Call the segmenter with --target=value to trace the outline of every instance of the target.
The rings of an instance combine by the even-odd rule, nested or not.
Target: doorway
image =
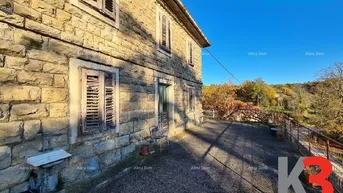
[[[168,131],[169,127],[169,89],[169,85],[159,83],[158,86],[158,125],[160,129],[164,131]]]

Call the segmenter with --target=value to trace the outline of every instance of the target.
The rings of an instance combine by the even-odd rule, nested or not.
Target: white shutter
[[[97,133],[101,131],[102,120],[101,109],[102,111],[101,104],[101,77],[99,72],[91,70],[82,69],[82,113],[81,117],[82,119],[81,124],[82,132],[85,134],[90,134]]]
[[[104,0],[81,0],[81,1],[86,3],[99,9],[101,9],[102,5],[102,1]]]
[[[105,109],[104,107],[105,113],[104,111],[105,117],[105,126],[106,124],[105,130],[112,129],[116,128],[115,127],[115,99],[115,78],[116,80],[115,74],[107,73],[105,73],[104,78],[105,84],[104,82],[105,87],[105,91],[104,96],[105,94],[105,101],[104,99],[105,105]]]
[[[116,19],[116,0],[103,0],[103,10],[106,14],[110,16],[114,19]]]

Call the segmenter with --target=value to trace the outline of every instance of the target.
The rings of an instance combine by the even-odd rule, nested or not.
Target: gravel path
[[[169,148],[169,151],[162,154],[159,158],[137,167],[123,176],[95,190],[96,192],[121,193],[156,193],[164,192],[167,193],[186,193],[190,192],[203,193],[228,192],[238,193],[273,192],[277,192],[278,166],[278,156],[288,157],[289,161],[289,168],[292,168],[300,155],[290,143],[278,140],[269,135],[269,128],[239,123],[220,122],[210,121],[199,127],[186,131],[186,135],[178,139],[173,140]],[[315,192],[307,188],[306,192]]]

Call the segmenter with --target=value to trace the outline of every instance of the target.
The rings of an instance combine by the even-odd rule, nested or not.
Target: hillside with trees
[[[338,140],[343,141],[343,63],[336,63],[329,68],[321,72],[316,82],[310,82],[306,83],[270,85],[264,82],[262,78],[254,80],[247,80],[241,85],[224,84],[205,86],[203,88],[203,107],[207,110],[214,110],[218,111],[220,116],[224,115],[228,112],[240,109],[259,109],[276,111],[290,114],[303,124],[309,126],[322,129],[321,131],[327,135]]]

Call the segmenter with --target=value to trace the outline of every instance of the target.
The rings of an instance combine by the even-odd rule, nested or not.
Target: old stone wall
[[[14,14],[10,15],[0,11],[0,192],[19,192],[27,190],[30,172],[35,169],[46,184],[44,191],[61,189],[65,185],[91,178],[107,168],[124,160],[141,145],[149,141],[149,127],[156,125],[155,116],[155,78],[162,78],[170,80],[174,83],[174,125],[170,126],[170,133],[174,134],[201,121],[202,114],[201,97],[201,48],[197,45],[195,51],[195,67],[186,64],[186,39],[190,37],[182,25],[156,1],[120,0],[120,22],[119,29],[95,17],[71,4],[69,0],[14,0]],[[74,89],[69,86],[69,64],[72,57],[101,65],[119,68],[120,104],[120,132],[88,136],[83,140],[74,144],[70,144],[70,115],[69,92]],[[156,50],[156,18],[157,7],[172,17],[172,44],[173,56],[170,57]],[[48,171],[29,167],[24,159],[54,149],[64,149],[72,154],[72,157],[48,170]],[[196,110],[189,113],[185,107],[188,101],[185,90],[188,85],[196,89]]]
[[[260,110],[238,110],[228,113],[224,116],[226,120],[235,121],[251,122],[268,123],[270,122],[272,117],[272,112]]]

